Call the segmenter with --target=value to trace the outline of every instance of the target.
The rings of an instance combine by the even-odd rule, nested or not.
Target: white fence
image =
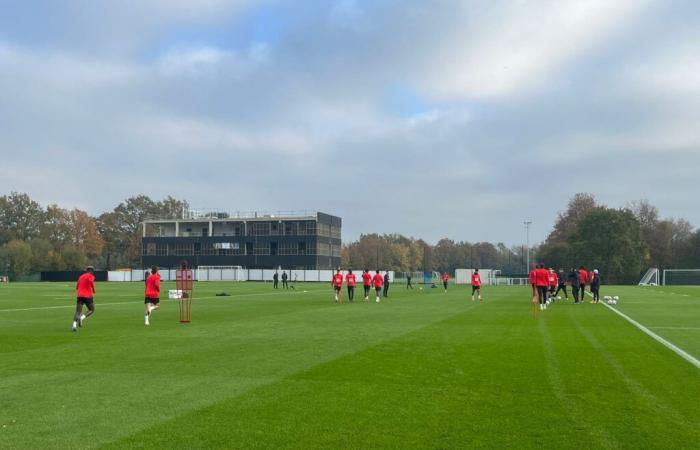
[[[500,274],[501,270],[485,269],[479,269],[479,273],[481,276],[481,280],[483,285],[491,285],[496,284],[496,276]],[[465,284],[471,284],[471,277],[473,273],[473,269],[455,269],[455,275],[454,279],[456,285]]]
[[[229,267],[200,267],[194,271],[195,281],[272,281],[274,273],[277,272],[281,282],[283,272],[288,273],[288,282],[331,282],[335,270],[285,270],[257,269],[249,269]],[[147,269],[142,270],[122,271],[108,271],[108,281],[123,282],[144,282]],[[162,281],[172,281],[176,279],[176,269],[163,269],[159,272]],[[357,276],[358,284],[361,284],[361,271],[353,271]],[[394,280],[394,271],[389,271],[390,282]],[[344,277],[348,271],[341,271]],[[369,272],[374,276],[374,271]],[[385,271],[380,271],[383,276]]]

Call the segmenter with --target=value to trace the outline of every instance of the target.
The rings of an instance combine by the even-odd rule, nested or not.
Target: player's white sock
[[[543,304],[538,305],[540,306],[540,310],[544,310]]]
[[[73,321],[73,323],[72,328],[75,329],[77,328],[77,321]]]
[[[147,315],[145,315],[145,325],[149,325],[149,316]]]
[[[473,295],[471,298],[472,302],[473,301],[475,300]]]
[[[80,316],[80,321],[84,321],[86,319],[86,315],[84,314]]]

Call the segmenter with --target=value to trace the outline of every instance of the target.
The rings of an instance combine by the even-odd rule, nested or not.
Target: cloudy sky
[[[531,241],[543,240],[567,200],[576,192],[590,192],[612,207],[646,197],[666,216],[683,217],[700,226],[700,2],[655,0],[518,1],[492,0],[229,0],[69,0],[0,1],[0,193],[25,192],[43,204],[55,203],[100,214],[132,195],[145,193],[157,199],[169,195],[188,200],[193,207],[232,210],[319,210],[343,217],[345,241],[365,232],[397,232],[434,241],[445,236],[460,240],[522,243],[524,236],[523,219],[533,219]]]

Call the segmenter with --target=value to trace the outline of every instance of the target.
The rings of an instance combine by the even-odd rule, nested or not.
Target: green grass
[[[393,285],[390,298],[380,303],[334,305],[329,285],[297,285],[297,291],[273,291],[268,283],[198,283],[191,325],[178,324],[176,302],[165,301],[147,329],[143,324],[142,284],[98,283],[97,312],[78,333],[70,332],[74,293],[72,284],[25,284],[0,285],[0,448],[202,448],[631,448],[697,448],[700,437],[700,370],[644,334],[602,305],[556,304],[534,321],[527,288],[484,288],[485,303],[471,303],[466,287],[453,287],[448,294],[407,291]],[[603,295],[620,295],[619,309],[696,357],[700,357],[700,288],[673,288],[604,287]],[[213,297],[224,290],[232,297]]]

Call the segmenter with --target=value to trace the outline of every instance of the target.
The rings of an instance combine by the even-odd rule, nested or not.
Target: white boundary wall
[[[293,270],[251,269],[203,267],[194,271],[195,281],[271,281],[275,272],[279,274],[281,283],[281,276],[283,272],[287,272],[289,282],[331,282],[335,270]],[[144,282],[146,269],[142,270],[135,270],[129,271],[108,271],[108,281],[119,282]],[[159,273],[162,281],[175,281],[177,269],[161,269]],[[361,278],[362,270],[352,272],[357,275],[358,285],[362,283]],[[389,271],[390,282],[394,282],[394,271]],[[348,271],[341,271],[344,277]],[[374,276],[374,271],[369,272]],[[383,276],[385,271],[380,271]]]
[[[473,273],[474,269],[456,269],[454,279],[456,285],[465,284],[471,285],[471,277]],[[490,285],[495,284],[495,271],[492,269],[479,269],[479,274],[481,275],[482,285]]]

